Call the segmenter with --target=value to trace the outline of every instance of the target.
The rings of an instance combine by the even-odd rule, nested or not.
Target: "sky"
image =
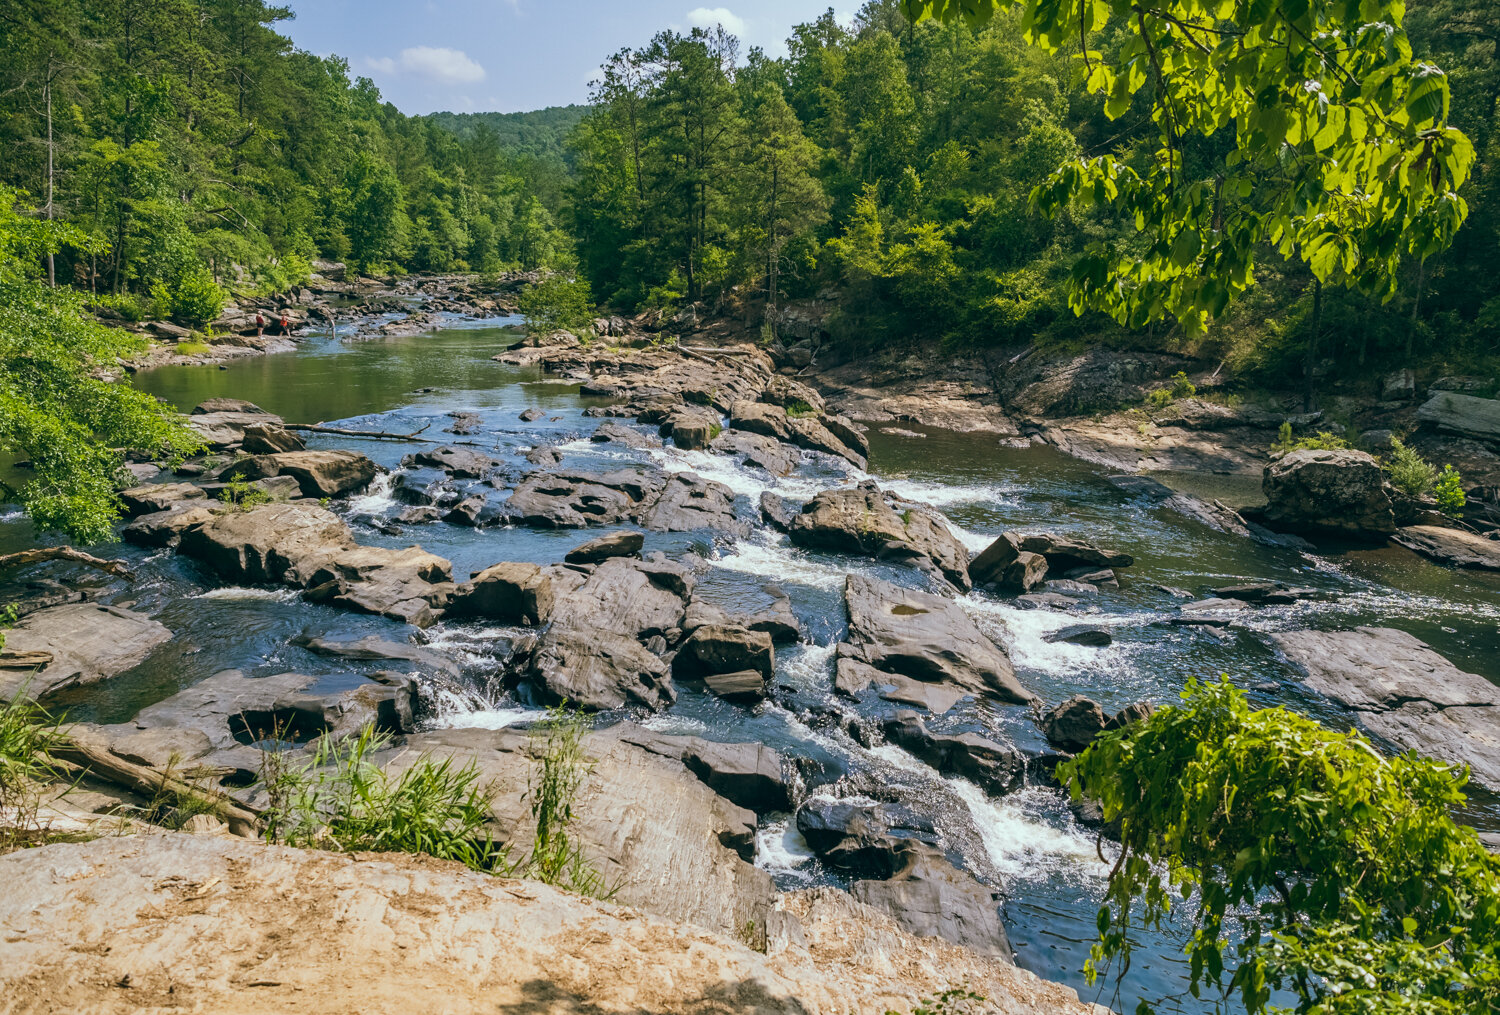
[[[276,27],[300,48],[322,55],[337,54],[350,60],[351,75],[372,77],[385,97],[409,115],[443,110],[512,112],[584,102],[602,60],[622,47],[644,45],[659,30],[723,26],[741,39],[741,52],[758,45],[774,56],[783,55],[791,26],[814,19],[831,5],[847,25],[858,0],[719,0],[729,6],[698,6],[692,0],[288,0],[297,17]]]

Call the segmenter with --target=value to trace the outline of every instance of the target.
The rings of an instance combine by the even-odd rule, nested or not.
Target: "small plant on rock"
[[[575,820],[573,807],[584,781],[594,768],[583,752],[582,741],[591,724],[582,712],[568,710],[565,703],[550,710],[547,718],[532,729],[534,752],[540,755],[541,771],[534,772],[527,788],[535,829],[532,851],[519,873],[562,888],[607,900],[619,890],[620,884],[609,885],[599,871],[591,865],[571,831]]]
[[[1172,401],[1172,395],[1170,390],[1166,388],[1158,388],[1149,393],[1146,400],[1148,405],[1154,409],[1165,409]]]
[[[29,701],[24,685],[10,702],[0,706],[0,853],[40,841],[44,831],[38,817],[41,799],[41,787],[61,776],[61,770],[51,757],[51,752],[61,742],[60,721]]]
[[[230,481],[220,493],[219,500],[243,512],[248,512],[259,506],[270,503],[272,499],[269,493],[252,482],[242,481]]]
[[[1437,476],[1434,486],[1434,493],[1438,508],[1445,514],[1455,518],[1461,517],[1461,511],[1466,504],[1466,497],[1461,484],[1461,474],[1450,463],[1445,465],[1441,473]]]
[[[1438,478],[1437,471],[1413,449],[1396,436],[1392,436],[1390,441],[1391,453],[1385,466],[1392,484],[1399,490],[1413,497],[1419,497],[1432,490]]]
[[[1170,398],[1176,399],[1193,397],[1196,393],[1196,388],[1184,371],[1178,371],[1172,378],[1172,385],[1170,391]]]

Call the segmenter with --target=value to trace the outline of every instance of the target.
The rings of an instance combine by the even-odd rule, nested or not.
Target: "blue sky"
[[[784,55],[784,40],[794,24],[812,20],[831,5],[847,23],[859,0],[712,0],[704,7],[691,0],[644,0],[637,2],[581,0],[289,0],[297,18],[277,26],[301,48],[324,55],[336,53],[349,59],[352,74],[372,77],[386,98],[410,115],[440,110],[510,112],[585,101],[589,83],[603,59],[620,47],[644,45],[657,31],[720,24],[742,38],[742,52],[757,44],[773,55]]]

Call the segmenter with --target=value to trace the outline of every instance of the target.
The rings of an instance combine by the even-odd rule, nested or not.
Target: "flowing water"
[[[1138,559],[1121,584],[1090,601],[1087,616],[1018,609],[1005,598],[975,592],[961,601],[980,626],[1009,648],[1019,678],[1049,705],[1082,692],[1112,711],[1136,701],[1171,701],[1186,679],[1228,673],[1265,703],[1291,703],[1340,724],[1349,717],[1306,696],[1259,635],[1280,629],[1377,623],[1407,629],[1460,665],[1500,683],[1500,584],[1494,576],[1444,570],[1400,549],[1350,549],[1333,556],[1312,556],[1219,533],[1114,487],[1100,470],[1043,447],[1013,450],[982,434],[889,435],[874,430],[869,473],[885,487],[939,509],[976,553],[1003,529],[1052,530],[1130,552]],[[654,729],[732,741],[757,739],[845,778],[846,792],[872,787],[920,801],[937,822],[954,857],[1004,893],[1007,925],[1021,965],[1109,1004],[1110,992],[1086,987],[1082,977],[1110,851],[1075,823],[1058,793],[1037,787],[994,801],[963,780],[944,778],[896,747],[863,748],[830,721],[833,648],[844,628],[841,587],[851,571],[918,585],[915,572],[866,560],[799,550],[773,531],[760,528],[741,541],[705,533],[646,535],[646,550],[704,559],[698,593],[738,612],[768,605],[770,584],[789,594],[809,643],[777,653],[778,698],[749,710],[685,686],[672,710],[643,720]],[[246,398],[288,419],[439,437],[453,409],[481,415],[480,450],[520,466],[522,452],[538,444],[562,445],[566,467],[602,467],[639,460],[721,481],[738,493],[746,518],[767,487],[796,500],[867,475],[823,459],[779,480],[711,454],[666,448],[638,452],[586,440],[600,420],[585,416],[577,387],[490,359],[516,339],[512,321],[453,322],[438,332],[364,344],[315,339],[296,352],[208,367],[165,367],[136,377],[135,384],[185,410],[213,395]],[[360,680],[356,663],[319,656],[291,643],[299,635],[409,637],[402,625],[310,604],[282,590],[223,588],[189,559],[121,547],[139,568],[139,581],[113,601],[151,612],[178,636],[138,668],[66,703],[75,718],[122,722],[144,706],[226,667],[261,675],[292,670],[315,674],[329,691]],[[386,535],[366,522],[398,511],[384,480],[343,509],[363,543],[422,547],[451,559],[458,576],[506,559],[549,563],[597,533],[503,528],[479,531],[436,523]],[[430,675],[429,724],[499,728],[535,715],[499,691],[496,660],[512,631],[449,622],[420,636],[458,661],[455,673]],[[1269,577],[1319,589],[1320,600],[1243,612],[1227,629],[1166,626],[1181,589],[1199,596],[1215,585]],[[840,880],[813,859],[785,815],[761,829],[758,860],[786,889]],[[1180,939],[1147,935],[1122,994],[1157,998],[1181,993]],[[976,730],[1034,751],[1045,746],[1025,709],[968,704],[934,725],[947,730]],[[1115,642],[1105,649],[1048,643],[1046,634],[1081,620],[1111,628]],[[1255,492],[1217,477],[1159,476],[1170,485],[1229,499],[1251,500]],[[357,446],[391,469],[414,445],[317,437],[310,447]],[[0,518],[0,551],[35,542],[29,527],[12,511]],[[1495,809],[1481,804],[1471,817],[1485,827],[1500,827]],[[517,414],[535,406],[548,413],[539,423],[521,423]],[[877,717],[893,708],[866,702],[860,712]]]

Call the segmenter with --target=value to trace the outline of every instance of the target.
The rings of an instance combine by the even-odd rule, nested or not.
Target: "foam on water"
[[[905,499],[931,506],[940,510],[970,505],[986,505],[1011,507],[1020,505],[1022,490],[1010,484],[988,483],[961,485],[946,485],[936,482],[906,479],[870,477],[880,482],[883,489]]]
[[[259,601],[290,602],[296,600],[300,594],[296,589],[267,589],[233,586],[228,586],[205,591],[191,597],[197,599],[237,601]]]
[[[365,493],[359,496],[351,498],[348,505],[348,511],[353,514],[361,514],[380,515],[397,506],[397,501],[391,496],[392,478],[391,473],[380,473],[369,485]]]
[[[756,834],[756,865],[782,881],[795,881],[810,885],[817,880],[817,865],[815,857],[790,815],[772,814],[764,817]]]
[[[516,725],[535,721],[546,714],[538,710],[514,707],[510,708],[484,709],[465,712],[456,711],[449,714],[439,716],[432,724],[435,728],[496,730]]]
[[[800,643],[795,646],[779,651],[777,657],[777,674],[779,681],[800,691],[825,692],[831,688],[833,665],[837,645],[833,643],[822,645]]]
[[[814,560],[805,553],[793,547],[784,535],[767,529],[758,529],[747,539],[739,540],[714,563],[724,569],[832,591],[841,589],[849,571],[858,569]]]
[[[1083,624],[1096,627],[1129,627],[1140,623],[1140,617],[1117,614],[1098,614],[1080,615],[1043,610],[1026,610],[1004,603],[969,595],[957,601],[985,633],[1005,646],[1014,664],[1052,674],[1105,669],[1116,671],[1129,667],[1128,657],[1132,648],[1119,643],[1103,648],[1045,641],[1047,636],[1067,627]]]

